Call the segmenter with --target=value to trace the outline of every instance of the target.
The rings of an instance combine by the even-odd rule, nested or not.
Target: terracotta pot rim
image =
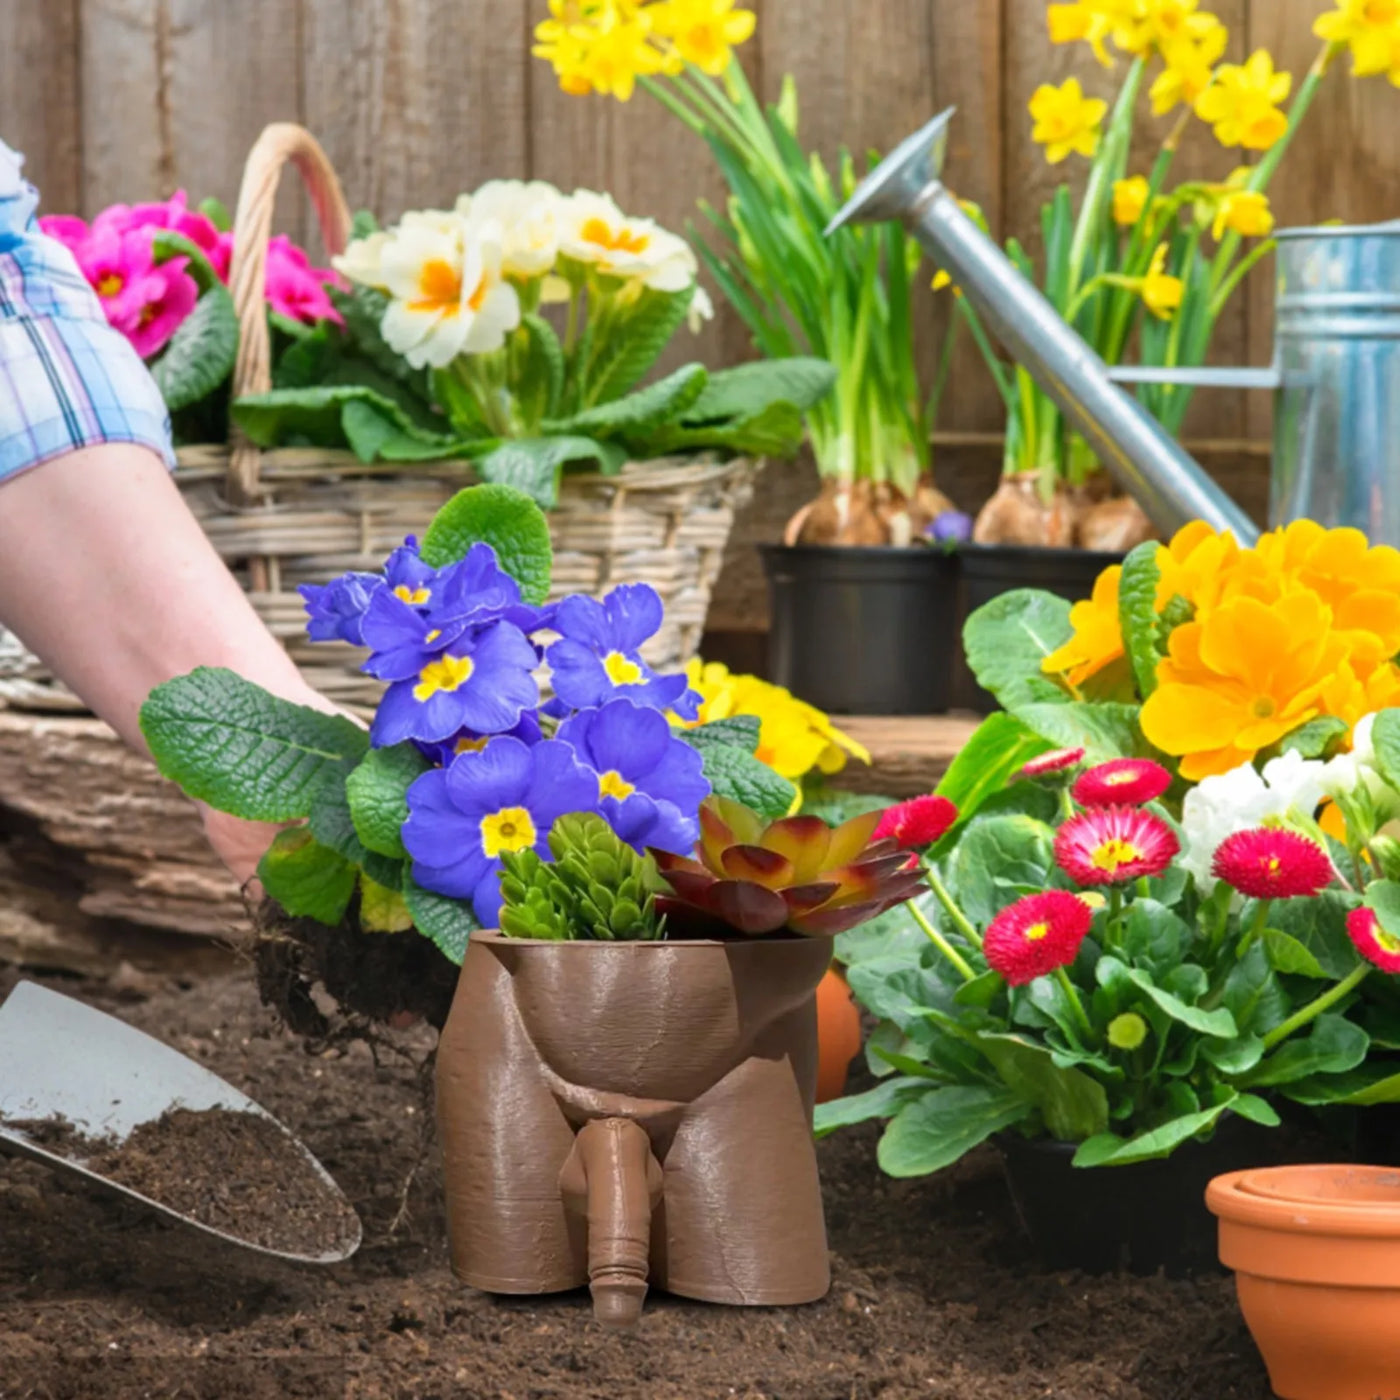
[[[1259,1168],[1230,1173],[1216,1178],[1207,1187],[1206,1200],[1209,1210],[1223,1222],[1285,1233],[1316,1236],[1337,1236],[1383,1239],[1400,1238],[1400,1202],[1395,1205],[1373,1202],[1342,1203],[1314,1197],[1291,1198],[1256,1194],[1241,1185],[1245,1178],[1262,1174]],[[1346,1170],[1350,1164],[1319,1164]]]
[[[471,935],[471,940],[497,946],[562,950],[569,949],[621,950],[628,949],[685,949],[767,946],[785,947],[825,942],[834,950],[834,938],[796,934],[782,936],[768,935],[758,937],[727,939],[677,939],[605,941],[592,939],[560,940],[518,938],[505,935],[498,930],[476,930]]]
[[[1245,1195],[1295,1204],[1332,1206],[1341,1209],[1375,1208],[1400,1210],[1400,1168],[1361,1164],[1332,1165],[1299,1163],[1276,1167],[1246,1170],[1235,1188]],[[1368,1199],[1339,1192],[1335,1194],[1321,1193],[1302,1183],[1319,1175],[1334,1173],[1358,1187],[1370,1185],[1388,1189],[1394,1194],[1391,1201],[1376,1196]]]

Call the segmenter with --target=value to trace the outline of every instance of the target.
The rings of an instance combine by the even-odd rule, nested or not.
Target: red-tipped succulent
[[[817,816],[792,816],[769,823],[741,804],[722,797],[710,797],[700,808],[701,839],[691,859],[653,849],[656,865],[674,893],[657,900],[675,934],[705,937],[734,932],[747,936],[760,936],[786,930],[808,936],[831,936],[858,925],[912,896],[922,886],[922,873],[895,839],[871,841],[880,812],[858,816],[833,829]]]

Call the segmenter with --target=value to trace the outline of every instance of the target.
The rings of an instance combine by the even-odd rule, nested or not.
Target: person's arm
[[[67,454],[0,482],[0,619],[135,750],[147,751],[139,727],[140,704],[155,685],[200,666],[227,667],[282,698],[327,710],[335,707],[308,686],[289,657],[263,624],[193,517],[159,457],[145,447],[110,443]],[[210,841],[240,881],[250,878],[275,829],[204,812]]]

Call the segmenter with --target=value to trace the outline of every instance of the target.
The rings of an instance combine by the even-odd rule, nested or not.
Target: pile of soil
[[[402,1186],[421,1156],[425,1088],[414,1059],[432,1044],[426,1031],[400,1042],[406,1054],[356,1043],[315,1057],[273,1023],[248,980],[232,977],[154,990],[145,1002],[113,1005],[93,983],[61,985],[164,1039],[245,1090],[301,1136],[341,1184],[365,1221],[366,1243],[350,1262],[322,1269],[285,1266],[155,1218],[23,1160],[0,1158],[0,1394],[4,1399],[301,1400],[712,1400],[1251,1400],[1268,1400],[1270,1390],[1224,1275],[1189,1281],[1037,1273],[992,1152],[976,1153],[957,1168],[925,1181],[892,1182],[875,1167],[873,1129],[839,1133],[819,1144],[833,1257],[834,1288],[823,1303],[796,1309],[724,1309],[653,1294],[637,1332],[619,1335],[593,1324],[587,1292],[537,1299],[498,1299],[458,1285],[447,1266],[440,1167],[431,1153],[404,1198]]]

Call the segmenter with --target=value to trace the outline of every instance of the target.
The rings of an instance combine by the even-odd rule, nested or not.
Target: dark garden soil
[[[518,1400],[914,1400],[1266,1400],[1270,1392],[1225,1276],[1190,1282],[1038,1274],[1019,1232],[996,1159],[988,1152],[931,1181],[891,1182],[875,1168],[873,1131],[841,1133],[819,1145],[835,1270],[832,1292],[821,1304],[788,1310],[724,1309],[653,1295],[636,1334],[607,1333],[592,1322],[586,1292],[547,1299],[499,1300],[456,1284],[446,1264],[439,1166],[431,1151],[406,1195],[401,1188],[422,1151],[425,1100],[415,1063],[390,1049],[357,1044],[313,1057],[260,1008],[250,978],[228,976],[186,987],[153,983],[140,1001],[86,982],[54,984],[103,1005],[226,1077],[300,1133],[348,1193],[364,1220],[366,1241],[354,1260],[322,1270],[280,1265],[153,1217],[29,1162],[0,1156],[0,1400],[151,1397],[155,1400],[299,1400],[303,1398]],[[0,996],[14,979],[0,967]]]

